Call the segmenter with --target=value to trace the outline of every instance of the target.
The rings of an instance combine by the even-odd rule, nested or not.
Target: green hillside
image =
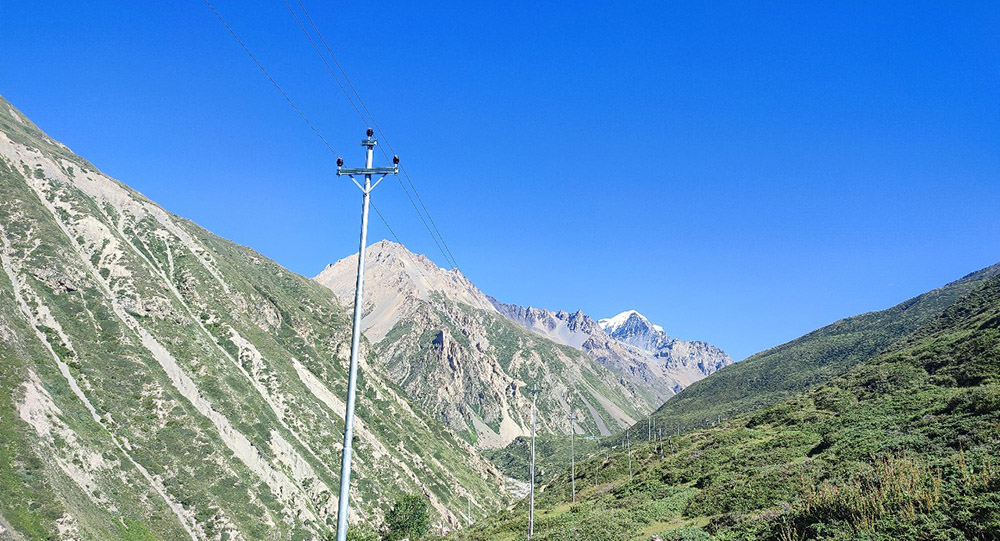
[[[692,431],[665,441],[662,458],[656,445],[643,442],[632,445],[634,477],[628,475],[628,457],[617,447],[608,459],[601,455],[578,467],[577,488],[583,491],[576,506],[569,504],[568,475],[564,475],[539,493],[534,539],[639,540],[658,534],[667,539],[1000,539],[1000,277],[987,280],[911,334],[888,347],[886,351],[819,386],[755,412],[738,415],[712,428]],[[515,509],[480,521],[474,529],[456,534],[457,539],[523,539],[528,524],[523,501]]]
[[[1000,273],[1000,263],[966,276],[942,287],[915,297],[886,310],[867,313],[843,319],[784,344],[756,354],[693,384],[667,401],[653,414],[658,425],[670,429],[671,433],[710,426],[719,420],[767,406],[824,382],[862,361],[870,359],[941,313],[959,298]]]

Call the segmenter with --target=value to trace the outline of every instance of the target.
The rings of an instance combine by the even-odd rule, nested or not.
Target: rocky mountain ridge
[[[656,325],[634,310],[628,311],[611,318],[595,321],[581,311],[572,313],[506,304],[490,297],[494,307],[513,321],[530,330],[554,341],[583,351],[603,365],[638,385],[646,386],[660,399],[664,401],[692,383],[699,380],[732,363],[732,359],[720,349],[704,342],[686,341],[668,337],[661,326]]]

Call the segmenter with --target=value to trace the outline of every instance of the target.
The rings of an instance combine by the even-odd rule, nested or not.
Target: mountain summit
[[[598,323],[605,332],[621,340],[626,341],[629,337],[638,335],[647,336],[656,333],[662,333],[665,335],[663,327],[658,325],[652,324],[648,318],[633,309],[619,313],[611,318],[600,319]]]
[[[460,303],[479,310],[493,310],[490,300],[456,269],[446,270],[438,267],[425,256],[413,253],[400,244],[385,239],[366,247],[366,264],[363,329],[365,336],[374,343],[380,342],[390,330],[400,322],[408,319],[414,306],[410,301],[431,301],[433,296],[438,295],[451,302]],[[326,266],[322,272],[315,277],[316,281],[332,290],[340,301],[349,307],[353,305],[358,256],[353,255]]]

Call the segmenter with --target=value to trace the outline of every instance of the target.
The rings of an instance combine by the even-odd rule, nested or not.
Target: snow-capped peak
[[[630,319],[634,317],[649,327],[660,333],[664,332],[662,326],[653,324],[644,316],[640,313],[634,310],[627,310],[616,315],[610,318],[602,319],[598,321],[599,326],[608,334],[613,334],[617,330],[627,323]]]

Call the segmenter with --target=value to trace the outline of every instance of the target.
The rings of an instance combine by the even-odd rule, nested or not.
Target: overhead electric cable
[[[320,57],[330,74],[334,78],[347,100],[349,101],[363,123],[367,123],[368,121],[358,108],[344,86],[340,79],[333,70],[322,53],[317,46],[311,35],[302,23],[298,16],[295,12],[293,7],[289,4],[288,0],[283,0],[286,7],[307,39],[314,50]]]
[[[396,154],[393,147],[341,64],[301,0],[296,0],[306,19],[329,55],[333,60],[341,74],[367,115],[367,120],[361,114],[353,100],[347,93],[342,84],[304,27],[287,0],[283,0],[299,26],[306,35],[310,43],[345,94],[348,100],[365,122],[370,121],[391,153]],[[410,201],[415,211],[445,259],[455,268],[459,268],[457,261],[452,253],[424,201],[411,178],[405,168],[400,166],[403,173],[416,198],[416,202],[398,175],[396,175],[397,180]],[[388,159],[388,153],[381,147],[382,154]],[[420,208],[416,205],[419,201]]]
[[[284,98],[288,103],[309,127],[313,132],[335,156],[339,155],[299,108],[294,103],[291,99],[250,50],[244,43],[216,9],[209,0],[203,0],[210,9],[229,32],[232,36]]]
[[[406,178],[418,200],[432,226],[437,233],[455,268],[458,269],[458,264],[447,245],[443,236],[438,228],[424,202],[407,172],[405,168],[401,166],[400,168]],[[390,149],[395,154],[387,140],[386,142]],[[396,175],[398,182],[399,180],[399,175]]]
[[[209,0],[204,0],[204,2],[260,70],[275,87],[293,109],[305,122],[313,132],[335,156],[339,155],[305,115],[294,103],[286,93],[239,37]],[[353,102],[346,90],[320,52],[286,0],[285,4],[295,18],[300,27],[309,39],[313,47],[323,60],[331,74],[337,80],[345,96],[349,100],[363,122],[368,122]],[[397,244],[403,244],[384,216],[375,205],[370,205]],[[421,274],[419,266],[414,265]]]
[[[397,244],[403,245],[402,243],[383,215],[376,206],[371,202],[370,205],[387,229]]]

